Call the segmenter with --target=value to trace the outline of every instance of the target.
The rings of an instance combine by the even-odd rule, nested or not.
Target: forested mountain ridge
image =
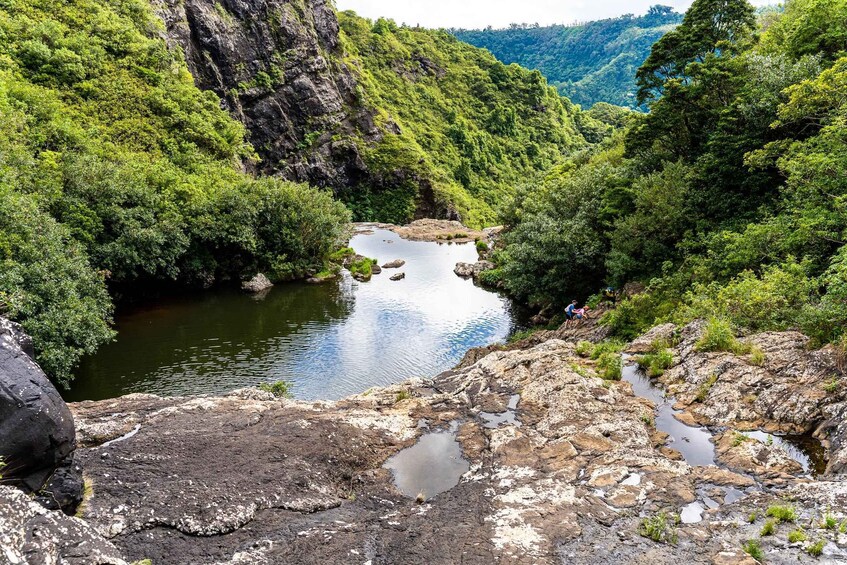
[[[509,28],[476,30],[457,29],[452,31],[461,40],[489,50],[500,60],[506,63],[516,63],[526,68],[539,70],[561,94],[586,108],[598,102],[604,102],[631,108],[637,107],[635,77],[635,72],[647,57],[653,44],[682,21],[682,16],[667,6],[653,6],[644,16],[625,15],[620,17],[573,25],[538,26],[514,25]]]
[[[331,188],[353,211],[356,219],[404,222],[416,217],[453,217],[475,226],[495,221],[494,206],[511,192],[514,181],[542,172],[585,143],[575,123],[576,108],[550,91],[539,73],[503,65],[483,51],[457,41],[444,32],[397,26],[389,20],[368,21],[350,12],[337,14],[324,0],[221,1],[202,0],[168,1],[158,6],[171,47],[183,50],[199,87],[217,92],[227,108],[246,125],[248,136],[261,159],[258,171]]]

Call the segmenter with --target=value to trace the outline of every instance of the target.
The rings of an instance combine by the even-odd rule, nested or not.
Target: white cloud
[[[398,22],[432,28],[451,27],[482,28],[486,26],[505,27],[512,23],[539,23],[543,25],[569,23],[614,17],[628,13],[642,15],[651,5],[658,4],[669,5],[682,12],[690,6],[692,0],[468,0],[336,0],[339,10],[353,10],[367,18],[388,17]],[[760,5],[771,3],[766,0],[755,0],[753,4]]]

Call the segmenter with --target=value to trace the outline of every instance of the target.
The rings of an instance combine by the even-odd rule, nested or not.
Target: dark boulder
[[[0,456],[5,464],[2,470],[4,482],[15,484],[29,491],[38,492],[48,483],[58,467],[68,464],[68,458],[75,448],[75,432],[73,418],[67,406],[56,389],[33,359],[31,339],[25,335],[20,326],[0,317]],[[61,490],[74,489],[73,485],[63,486],[53,481],[52,489]],[[61,498],[77,499],[79,494],[69,496],[67,492]]]

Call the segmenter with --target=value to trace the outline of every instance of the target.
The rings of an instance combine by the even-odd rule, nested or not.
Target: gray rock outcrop
[[[245,124],[251,141],[261,157],[261,167],[264,173],[282,174],[285,178],[338,189],[358,184],[368,173],[358,147],[351,139],[358,136],[366,140],[380,139],[381,135],[369,110],[358,102],[355,75],[342,63],[343,53],[340,46],[339,26],[332,4],[325,0],[153,0],[154,7],[165,24],[166,38],[173,47],[182,49],[196,84],[204,90],[212,90],[222,98],[228,110]],[[334,141],[343,132],[346,140]]]
[[[56,389],[32,358],[32,342],[18,325],[6,319],[0,318],[0,453],[4,466],[0,471],[6,484],[17,484],[32,492],[41,490],[59,466],[70,464],[69,458],[75,447],[75,429],[71,413]]]
[[[241,287],[243,291],[253,293],[260,293],[265,291],[274,286],[267,276],[261,273],[257,274],[251,279],[242,283]]]
[[[56,564],[71,565],[128,565],[126,561],[116,547],[97,532],[93,526],[78,518],[70,517],[58,512],[48,510],[33,501],[23,491],[7,486],[0,486],[0,562],[12,565],[52,565]]]
[[[471,263],[459,262],[454,269],[454,273],[458,276],[465,278],[471,278],[478,279],[482,272],[494,269],[496,266],[493,262],[483,260],[472,264]]]
[[[656,430],[650,418],[654,404],[636,396],[630,383],[601,380],[593,361],[577,356],[575,342],[596,332],[589,322],[565,341],[551,337],[507,351],[494,351],[470,365],[429,380],[418,379],[337,402],[302,403],[279,399],[252,389],[221,397],[170,398],[141,395],[73,405],[83,449],[81,455],[94,489],[85,507],[84,518],[131,559],[149,558],[155,562],[250,563],[374,562],[481,563],[640,563],[648,555],[653,562],[744,563],[743,543],[758,536],[763,521],[748,520],[790,497],[801,522],[816,538],[826,539],[829,559],[847,558],[847,538],[815,526],[826,511],[839,520],[846,518],[847,486],[832,474],[815,481],[795,477],[797,465],[773,448],[757,442],[736,446],[730,429],[719,438],[718,451],[734,451],[734,461],[754,463],[745,475],[717,466],[691,466],[665,444],[667,435]],[[471,468],[453,488],[419,504],[398,491],[384,462],[432,430],[451,427]],[[706,496],[718,505],[702,511],[701,522],[666,525],[678,544],[662,544],[642,535],[643,519],[678,512]],[[771,563],[786,563],[804,559],[804,546],[785,542],[788,526],[762,541]],[[489,427],[490,415],[508,411],[514,417]],[[772,344],[790,345],[796,336],[782,333]],[[782,470],[778,490],[769,486],[777,466]],[[762,380],[762,394],[781,385]],[[729,502],[730,488],[740,500]]]

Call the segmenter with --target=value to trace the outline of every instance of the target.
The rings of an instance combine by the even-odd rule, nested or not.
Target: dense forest
[[[113,307],[109,289],[164,283],[207,286],[216,281],[251,276],[261,269],[279,280],[299,276],[322,265],[323,258],[338,246],[351,215],[328,193],[270,178],[256,179],[241,173],[243,163],[254,158],[242,126],[221,109],[218,97],[197,89],[181,58],[159,38],[161,24],[144,0],[99,1],[95,0],[3,0],[0,7],[0,312],[22,323],[34,340],[40,363],[56,380],[66,381],[78,359],[112,337],[110,323]]]
[[[518,296],[537,305],[561,305],[607,284],[641,283],[647,290],[627,298],[605,320],[618,335],[631,337],[655,323],[704,317],[750,330],[803,329],[817,344],[847,338],[847,116],[847,0],[791,0],[784,12],[759,15],[745,0],[696,0],[681,25],[658,41],[637,73],[638,102],[650,106],[648,114],[631,113],[627,124],[603,144],[552,170],[543,181],[525,185],[504,213],[512,228],[499,255],[500,269],[488,274],[489,282],[499,281]]]
[[[487,49],[503,62],[517,64],[530,69],[538,69],[565,96],[586,108],[602,102],[633,108],[639,106],[636,97],[635,72],[647,57],[654,43],[681,22],[682,16],[669,7],[656,5],[650,8],[645,16],[629,15],[575,25],[540,26],[536,25],[514,25],[506,29],[452,30],[458,38],[473,45]]]
[[[324,135],[340,146],[356,142],[370,175],[367,182],[329,191],[244,172],[261,169],[244,125],[225,111],[220,96],[197,88],[182,51],[167,42],[164,25],[147,0],[1,0],[0,5],[0,283],[0,313],[20,322],[34,339],[40,363],[56,380],[67,382],[78,359],[112,338],[111,320],[115,296],[149,288],[204,287],[246,279],[261,271],[277,281],[302,277],[323,269],[327,257],[343,243],[350,219],[406,222],[422,211],[457,217],[474,227],[496,222],[499,203],[512,197],[517,181],[537,176],[611,132],[608,112],[583,112],[556,94],[539,72],[502,64],[483,50],[464,44],[446,32],[403,28],[387,20],[368,21],[350,13],[339,13],[341,51],[323,54],[344,59],[332,63],[354,70],[358,108],[340,108],[341,113],[372,113],[380,134],[374,138],[339,139],[351,132],[310,131],[299,149],[308,160],[310,145]],[[273,17],[298,19],[296,28],[310,34],[309,21],[285,3],[275,3]],[[284,88],[282,74],[276,83],[260,71],[254,81],[264,89]],[[219,19],[232,26],[233,15],[220,7]],[[245,87],[245,97],[262,89]]]

